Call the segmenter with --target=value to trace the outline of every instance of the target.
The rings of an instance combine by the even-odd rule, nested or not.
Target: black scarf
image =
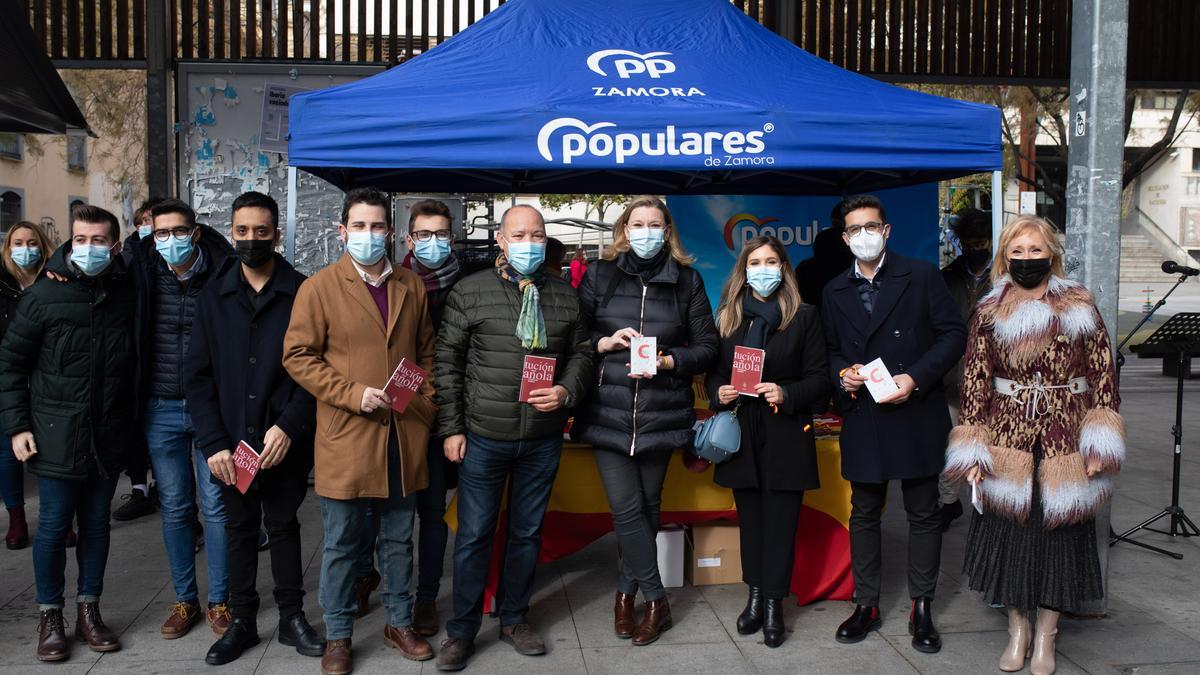
[[[641,278],[644,284],[652,278],[661,270],[670,254],[665,245],[659,252],[650,258],[646,259],[640,257],[631,249],[625,254],[630,266]]]
[[[744,316],[743,321],[748,323],[746,334],[743,342],[743,346],[764,350],[769,336],[778,330],[782,322],[782,310],[778,301],[772,298],[764,302],[756,299],[748,289],[743,295],[742,305]]]

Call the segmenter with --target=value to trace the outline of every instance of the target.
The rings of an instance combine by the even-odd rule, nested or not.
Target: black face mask
[[[983,248],[982,250],[970,250],[965,253],[965,258],[968,264],[974,268],[979,268],[987,264],[991,259],[991,251]]]
[[[274,240],[240,240],[235,243],[235,250],[240,260],[249,267],[253,269],[260,268],[273,258],[275,245]]]
[[[1013,280],[1019,285],[1027,289],[1036,288],[1050,274],[1052,262],[1050,258],[1035,258],[1033,259],[1013,259],[1009,260],[1010,273]]]

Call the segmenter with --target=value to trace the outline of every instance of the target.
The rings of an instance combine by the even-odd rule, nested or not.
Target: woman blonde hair
[[[620,253],[631,250],[627,232],[627,226],[634,210],[643,207],[649,207],[659,210],[663,215],[664,225],[667,230],[665,238],[664,247],[678,264],[690,266],[694,262],[695,258],[689,254],[683,246],[672,216],[665,203],[657,197],[649,195],[642,195],[634,198],[628,203],[613,227],[613,242],[605,251],[602,257],[606,260],[614,260]]]
[[[1045,241],[1051,256],[1051,274],[1061,278],[1066,278],[1064,263],[1065,250],[1053,225],[1045,219],[1034,215],[1022,215],[1006,224],[1001,233],[991,269],[991,279],[994,284],[1009,274],[1008,249],[1014,239],[1024,232],[1033,231],[1041,235]]]
[[[5,235],[2,247],[0,247],[0,253],[5,270],[12,276],[17,279],[30,274],[29,270],[24,269],[14,263],[11,256],[12,240],[17,232],[22,229],[30,229],[33,233],[33,238],[37,243],[41,256],[35,268],[32,272],[32,276],[36,277],[41,271],[52,252],[49,241],[41,227],[31,221],[20,221],[11,227]]]
[[[772,236],[758,236],[743,244],[734,266],[724,286],[717,312],[718,331],[722,338],[729,338],[743,323],[743,295],[750,291],[746,278],[747,259],[754,251],[768,245],[779,258],[782,275],[781,282],[775,293],[781,308],[782,319],[778,330],[783,331],[795,316],[803,302],[795,275],[787,254],[786,249],[778,239]]]

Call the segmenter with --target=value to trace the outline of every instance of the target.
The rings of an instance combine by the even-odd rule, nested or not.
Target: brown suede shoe
[[[434,655],[432,647],[425,638],[417,634],[411,626],[407,626],[399,628],[389,625],[385,625],[384,634],[384,642],[389,646],[399,650],[406,659],[417,661],[423,661],[431,659]]]
[[[464,669],[470,657],[475,653],[474,642],[458,638],[446,638],[441,644],[441,648],[436,664],[437,671],[459,671]]]
[[[546,648],[543,640],[529,624],[523,623],[514,625],[501,627],[500,639],[513,645],[515,650],[522,655],[535,656],[546,654]]]
[[[210,603],[206,613],[208,623],[217,637],[222,637],[232,622],[232,616],[227,603]]]
[[[614,628],[617,638],[628,639],[632,637],[636,628],[635,605],[635,597],[618,591],[616,594],[614,610]]]
[[[64,619],[60,608],[41,611],[38,629],[38,642],[36,650],[37,659],[44,662],[55,662],[67,659],[68,651]]]
[[[413,623],[413,628],[417,634],[426,637],[430,637],[436,635],[439,631],[440,627],[437,614],[436,600],[427,600],[417,599],[414,606]]]
[[[381,581],[381,576],[377,570],[372,569],[368,576],[356,578],[353,584],[352,591],[356,600],[357,606],[356,618],[360,618],[368,613],[369,609],[369,601],[371,593],[378,587]]]
[[[110,652],[120,650],[121,645],[116,634],[105,625],[96,602],[81,603],[77,603],[77,620],[75,634],[77,640],[86,641],[91,650],[97,652]]]
[[[177,602],[172,606],[170,614],[160,629],[161,636],[165,639],[175,639],[186,635],[201,619],[200,604],[196,601],[191,602]]]
[[[672,621],[670,609],[667,599],[663,598],[646,602],[644,615],[632,638],[632,643],[636,646],[645,646],[654,642],[667,630],[672,627]]]
[[[321,663],[323,675],[347,675],[353,671],[353,663],[351,639],[350,638],[327,641],[325,651]]]

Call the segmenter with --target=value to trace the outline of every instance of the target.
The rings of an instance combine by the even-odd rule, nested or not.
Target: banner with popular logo
[[[747,195],[669,196],[667,202],[685,247],[696,259],[695,268],[701,273],[713,307],[717,306],[721,290],[744,242],[760,235],[776,236],[785,246],[792,266],[812,256],[812,242],[819,231],[830,227],[830,212],[842,197],[828,196],[810,197]],[[903,254],[936,263],[938,258],[938,195],[936,182],[904,188],[874,192],[882,201],[892,228],[887,247]]]

